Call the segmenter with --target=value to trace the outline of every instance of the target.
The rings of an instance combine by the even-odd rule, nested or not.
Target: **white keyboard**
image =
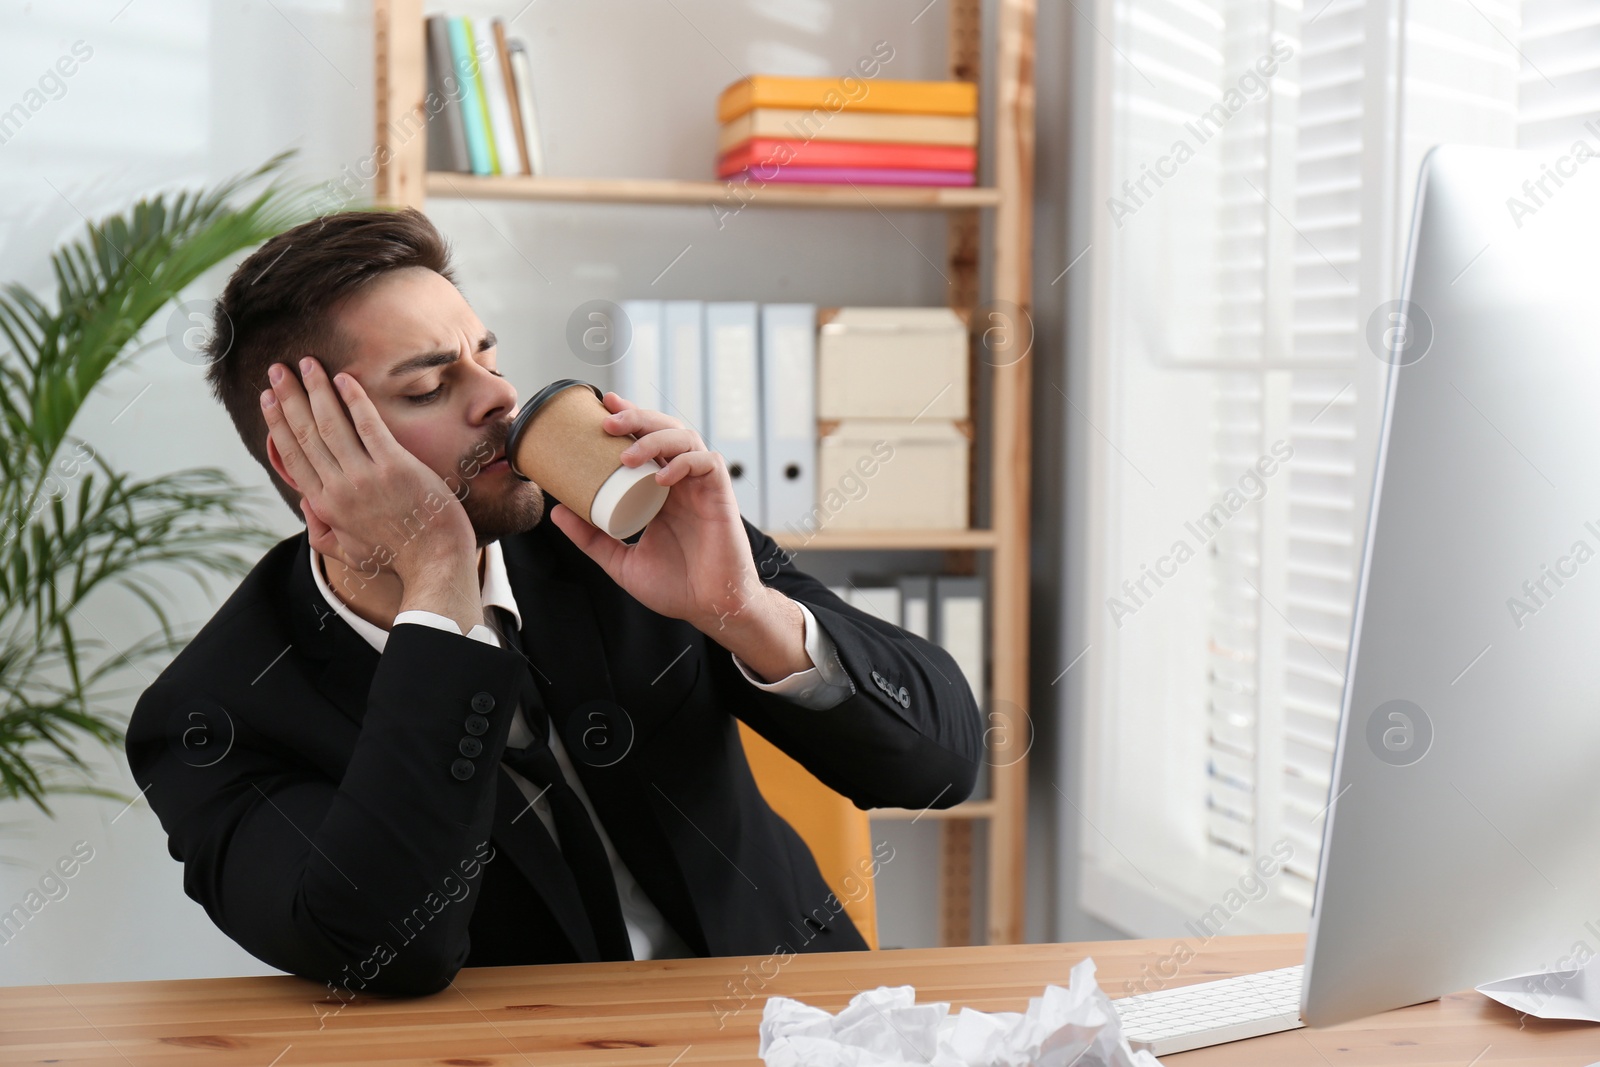
[[[1303,966],[1296,966],[1156,991],[1112,1000],[1118,1011],[1124,1035],[1134,1051],[1143,1050],[1161,1056],[1301,1027],[1299,1008]]]

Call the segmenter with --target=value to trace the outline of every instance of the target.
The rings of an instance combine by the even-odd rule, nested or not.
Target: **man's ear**
[[[311,544],[321,555],[343,560],[342,550],[330,527],[316,512],[287,471],[283,461],[269,433],[267,444],[268,457],[274,469],[293,491],[300,494],[298,506],[307,528]]]
[[[287,470],[284,462],[272,438],[269,429],[266,441],[266,448],[269,461],[279,477],[297,493],[301,492],[298,486]]]

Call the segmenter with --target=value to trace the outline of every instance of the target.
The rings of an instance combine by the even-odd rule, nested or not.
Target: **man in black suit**
[[[678,420],[606,393],[609,432],[637,436],[628,464],[657,460],[671,492],[662,511],[631,544],[608,537],[509,469],[502,457],[518,395],[496,370],[496,343],[455,286],[444,241],[424,216],[411,210],[333,214],[275,237],[238,267],[218,304],[208,377],[245,442],[308,529],[271,549],[184,651],[140,697],[126,736],[130,767],[184,868],[184,890],[241,946],[271,966],[349,990],[416,996],[445,988],[461,966],[856,949],[866,946],[798,835],[765,804],[752,778],[734,721],[741,719],[858,806],[949,807],[971,794],[982,750],[980,711],[957,665],[941,648],[844,603],[739,514],[724,460]]]

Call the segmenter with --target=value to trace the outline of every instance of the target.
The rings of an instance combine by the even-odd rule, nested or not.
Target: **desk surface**
[[[0,1064],[45,1063],[118,1067],[373,1065],[593,1065],[758,1064],[757,1030],[765,997],[781,993],[836,1012],[857,992],[878,985],[914,984],[920,1001],[947,1000],[955,1007],[1019,1011],[1048,983],[1067,985],[1070,966],[1087,955],[1095,958],[1100,986],[1115,998],[1131,990],[1124,984],[1171,969],[1171,941],[1127,941],[799,955],[681,960],[466,969],[444,993],[410,1000],[358,997],[343,1004],[321,985],[284,976],[0,988]],[[1331,1029],[1293,1031],[1163,1058],[1177,1067],[1208,1065],[1407,1065],[1584,1067],[1600,1058],[1600,1025],[1529,1020],[1471,991]],[[1175,985],[1291,965],[1303,959],[1302,936],[1218,937],[1200,948],[1169,983]]]

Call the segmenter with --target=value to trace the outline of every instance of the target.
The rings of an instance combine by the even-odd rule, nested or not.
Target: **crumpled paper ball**
[[[1068,988],[1048,984],[1040,996],[1031,998],[1026,1012],[989,1013],[967,1008],[952,1016],[947,1001],[916,1005],[914,986],[880,987],[857,994],[837,1015],[787,997],[768,998],[760,1027],[759,1053],[767,1067],[1104,1067],[1161,1067],[1150,1052],[1133,1052],[1121,1034],[1120,1021],[1111,1001],[1096,983],[1094,960],[1086,958],[1071,969]]]

